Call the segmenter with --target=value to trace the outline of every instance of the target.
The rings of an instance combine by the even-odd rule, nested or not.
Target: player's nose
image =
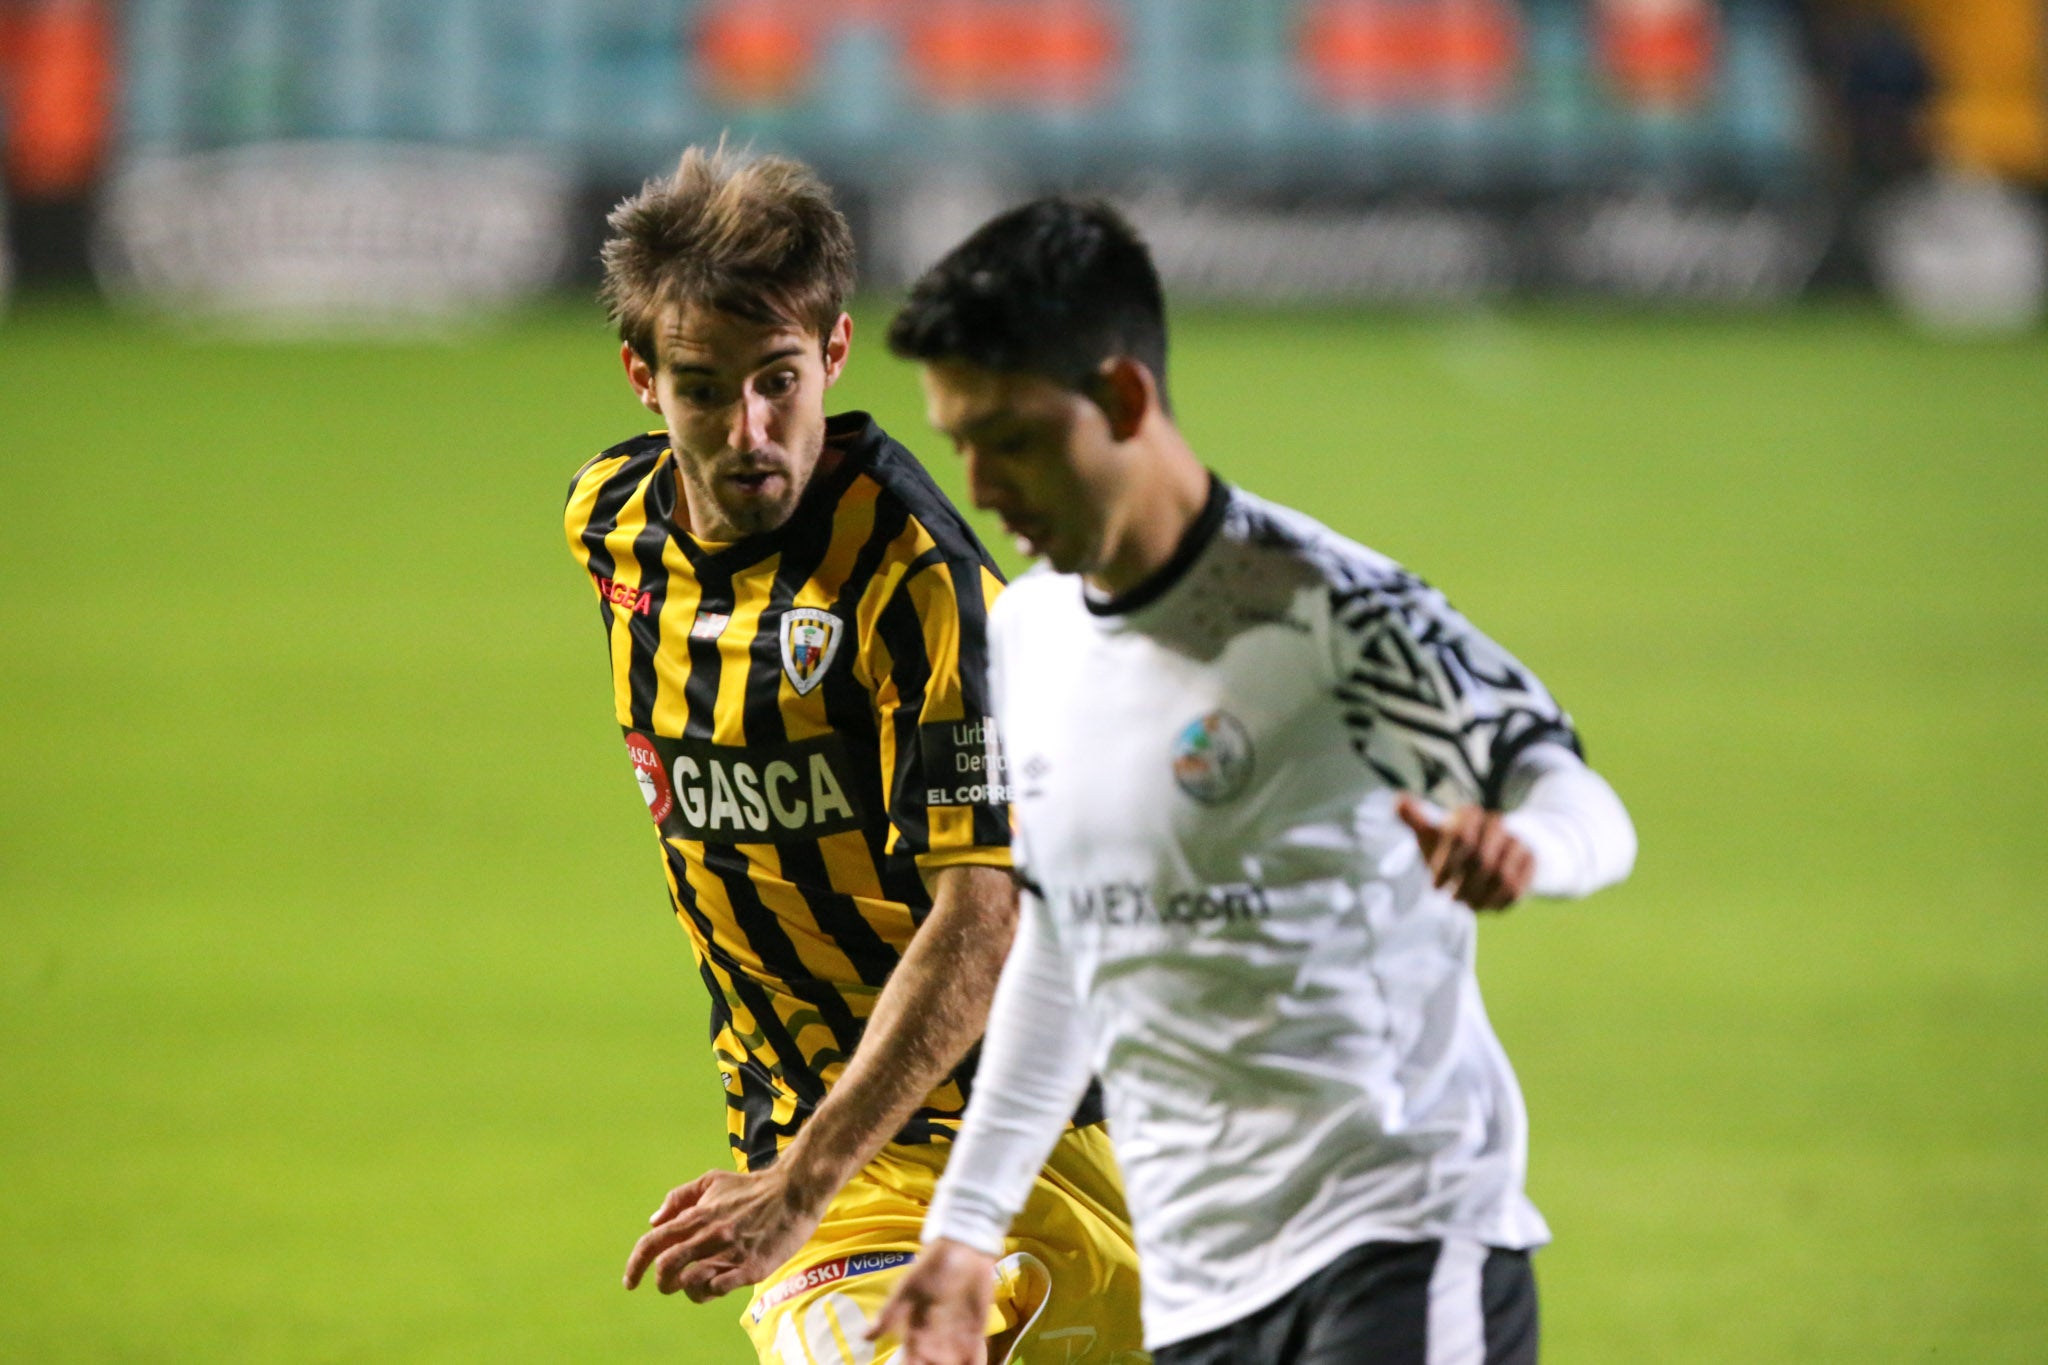
[[[760,395],[749,392],[744,394],[734,406],[729,443],[734,452],[745,454],[770,444],[769,433],[773,409],[772,404]]]

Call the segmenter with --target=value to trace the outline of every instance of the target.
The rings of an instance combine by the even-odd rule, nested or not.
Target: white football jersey
[[[1527,1120],[1515,1077],[1486,1017],[1474,973],[1476,916],[1430,885],[1414,836],[1393,812],[1397,789],[1449,804],[1502,804],[1502,785],[1532,751],[1577,750],[1570,722],[1535,678],[1411,574],[1303,516],[1220,484],[1178,556],[1135,597],[1105,605],[1089,598],[1079,577],[1033,571],[1004,592],[990,618],[994,693],[1009,771],[1029,934],[1048,931],[1080,1015],[1067,1037],[1101,1078],[1140,1250],[1148,1341],[1160,1345],[1224,1325],[1270,1302],[1346,1250],[1371,1240],[1461,1237],[1512,1249],[1546,1242],[1547,1226],[1524,1194]],[[930,1237],[981,1197],[969,1165],[936,1207]],[[988,1058],[975,1104],[1000,1109],[1017,1101],[989,1091]]]

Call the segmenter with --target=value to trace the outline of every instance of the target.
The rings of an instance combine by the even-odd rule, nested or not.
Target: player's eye
[[[797,388],[797,379],[794,371],[778,371],[763,377],[756,385],[757,389],[764,397],[773,398],[787,397]]]
[[[677,395],[683,402],[696,407],[713,407],[722,405],[724,399],[721,391],[716,385],[699,384],[682,387],[677,390]]]

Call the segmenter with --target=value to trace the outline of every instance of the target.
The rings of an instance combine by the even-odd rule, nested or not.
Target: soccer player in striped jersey
[[[988,553],[915,459],[861,412],[826,417],[825,398],[849,357],[852,239],[823,184],[797,162],[735,153],[691,148],[672,177],[653,181],[611,214],[604,290],[630,386],[663,427],[608,448],[574,475],[565,512],[568,542],[593,583],[624,748],[655,827],[670,895],[711,998],[711,1029],[737,1171],[711,1171],[668,1192],[630,1255],[624,1279],[702,1300],[757,1285],[742,1321],[765,1365],[882,1361],[862,1332],[910,1256],[972,1079],[964,1057],[977,1037],[1015,924],[1006,788],[986,691],[985,617],[1002,584]],[[1007,1247],[986,1332],[991,1360],[1034,1335],[1058,1334],[1072,1362],[1137,1359],[1135,1257],[1096,1102],[1075,1112]]]

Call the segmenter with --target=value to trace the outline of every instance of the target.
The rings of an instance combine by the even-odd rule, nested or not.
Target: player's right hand
[[[1498,911],[1510,907],[1528,892],[1535,875],[1535,856],[1508,830],[1500,812],[1466,804],[1451,811],[1439,822],[1423,804],[1406,793],[1397,800],[1396,814],[1414,833],[1435,886],[1477,911]]]
[[[665,1295],[681,1292],[695,1302],[705,1302],[759,1281],[796,1253],[818,1225],[818,1204],[796,1197],[786,1163],[755,1172],[712,1171],[670,1191],[649,1220],[651,1227],[633,1247],[624,1274],[624,1286],[631,1291],[651,1269],[658,1289]]]
[[[994,1300],[995,1258],[958,1242],[941,1239],[926,1246],[902,1276],[865,1336],[870,1342],[892,1334],[903,1342],[897,1365],[985,1365],[987,1321]]]

